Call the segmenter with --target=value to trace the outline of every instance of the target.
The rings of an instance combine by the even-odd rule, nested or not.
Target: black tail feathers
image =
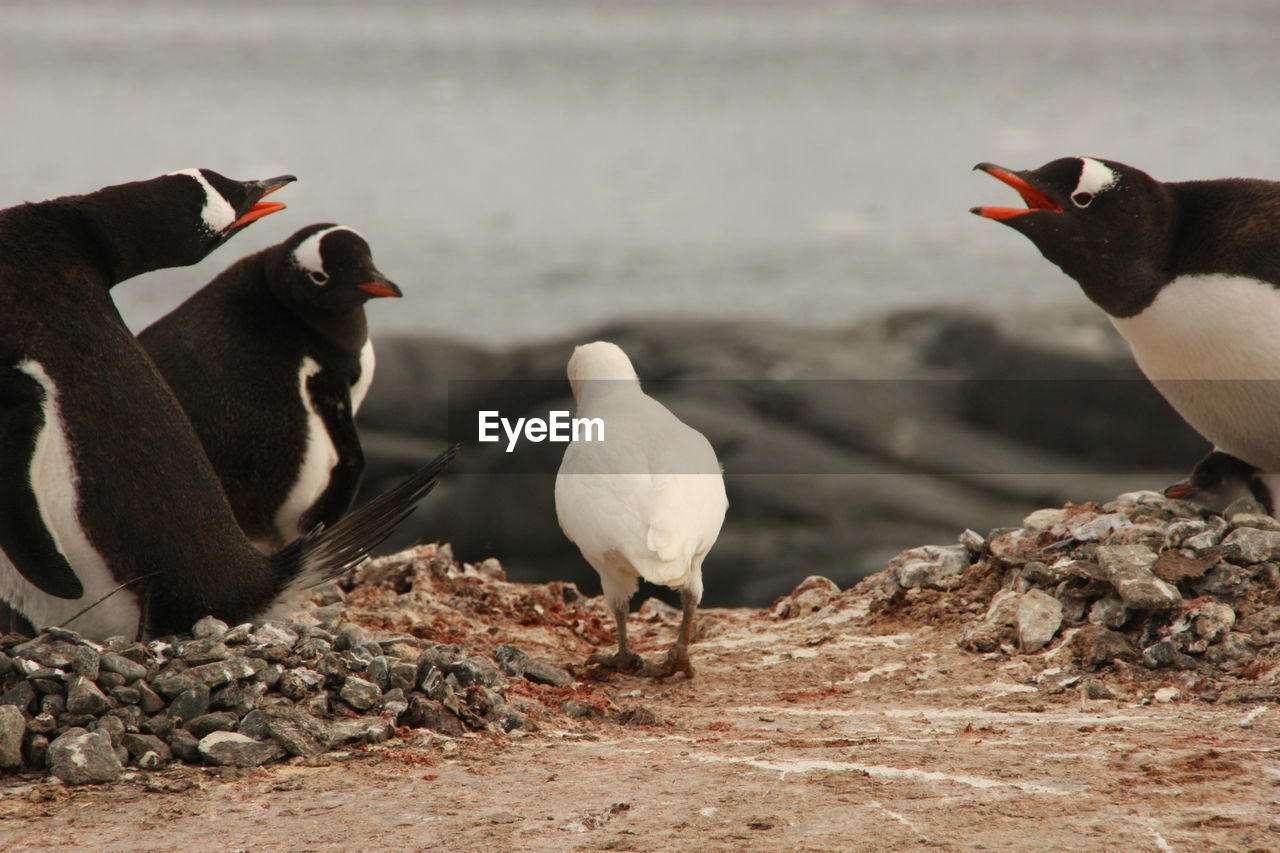
[[[320,526],[305,534],[271,557],[272,565],[283,582],[281,591],[262,615],[291,604],[307,589],[340,576],[361,562],[415,510],[417,505],[432,489],[457,452],[458,446],[452,445],[431,462],[415,472],[398,485],[347,515],[330,528]]]

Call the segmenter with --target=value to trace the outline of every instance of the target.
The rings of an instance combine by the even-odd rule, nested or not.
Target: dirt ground
[[[1280,706],[1268,701],[1208,701],[1193,697],[1174,673],[1099,673],[1115,699],[1085,699],[1087,679],[1050,689],[1068,665],[1065,641],[1039,655],[977,655],[957,648],[960,622],[927,624],[909,613],[868,614],[869,595],[847,591],[818,613],[780,620],[765,610],[704,610],[693,652],[696,676],[660,683],[624,675],[592,674],[578,664],[612,633],[598,599],[583,600],[558,615],[546,604],[546,589],[467,579],[473,606],[427,611],[425,583],[406,595],[365,584],[348,598],[349,618],[400,630],[428,623],[483,654],[508,641],[534,656],[572,670],[580,680],[575,688],[553,688],[516,680],[507,696],[537,721],[537,732],[473,733],[456,739],[417,729],[376,747],[255,769],[172,767],[158,773],[131,771],[114,786],[67,788],[32,773],[0,779],[0,850],[321,851],[326,850],[573,851],[1122,850],[1280,850]],[[674,635],[676,615],[648,605],[629,624],[638,649],[659,656]],[[495,585],[512,594],[546,618],[516,619],[495,604]],[[603,712],[586,719],[570,718],[558,709],[567,698]]]

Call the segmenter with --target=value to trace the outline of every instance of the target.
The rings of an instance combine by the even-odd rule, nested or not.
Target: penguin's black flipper
[[[273,566],[284,581],[281,590],[264,615],[295,604],[298,596],[310,588],[340,576],[364,560],[416,507],[432,489],[457,452],[457,445],[452,445],[430,463],[417,471],[401,483],[348,515],[330,528],[317,527],[272,556]]]
[[[46,594],[65,599],[78,599],[83,595],[84,587],[48,530],[32,485],[32,467],[38,438],[45,425],[44,407],[45,391],[35,379],[16,367],[0,367],[0,551],[27,581]]]
[[[337,462],[329,473],[328,484],[298,521],[301,530],[310,530],[327,519],[336,524],[349,510],[357,492],[365,470],[365,460],[355,423],[350,390],[354,380],[333,369],[323,369],[306,380],[306,386],[313,409],[319,417],[338,456]]]

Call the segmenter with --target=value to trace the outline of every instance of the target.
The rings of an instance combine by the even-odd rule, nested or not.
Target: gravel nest
[[[53,627],[33,639],[13,633],[0,638],[0,768],[47,772],[68,784],[112,782],[130,767],[156,771],[172,762],[247,767],[383,742],[418,728],[453,736],[482,731],[502,736],[537,730],[539,719],[605,718],[610,703],[576,681],[569,671],[531,655],[473,620],[479,610],[496,617],[568,626],[599,639],[605,637],[598,615],[572,584],[530,585],[508,583],[494,559],[476,566],[455,563],[449,547],[431,545],[367,563],[343,583],[323,586],[291,621],[260,621],[232,626],[208,616],[195,624],[189,635],[158,638],[144,643],[120,636],[96,643],[70,630]],[[456,642],[470,632],[479,633],[484,654]]]
[[[865,579],[850,592],[870,596],[869,618],[887,625],[961,623],[960,647],[996,659],[1041,655],[1049,666],[1027,670],[1036,687],[1050,695],[1077,688],[1089,700],[1153,695],[1154,700],[1280,701],[1280,523],[1250,498],[1240,500],[1220,512],[1146,491],[1127,494],[1101,506],[1091,503],[1035,511],[1017,528],[999,528],[983,536],[969,529],[955,545],[910,548],[891,559],[886,570]],[[813,578],[806,593],[780,599],[773,612],[780,619],[839,604],[842,595]]]

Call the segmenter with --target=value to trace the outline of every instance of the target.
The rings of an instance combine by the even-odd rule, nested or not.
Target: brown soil
[[[980,598],[878,603],[867,586],[830,597],[817,612],[786,619],[749,609],[702,611],[693,657],[697,676],[662,682],[591,672],[578,665],[593,651],[610,649],[612,626],[598,599],[576,599],[572,587],[512,585],[470,574],[450,579],[421,569],[435,550],[419,549],[416,573],[357,587],[348,598],[348,617],[365,625],[438,638],[487,655],[504,641],[576,673],[578,688],[551,688],[516,679],[507,700],[536,721],[540,731],[449,737],[415,729],[377,747],[252,770],[174,766],[159,773],[132,771],[116,785],[69,789],[32,774],[0,780],[0,848],[7,850],[306,850],[593,851],[1100,850],[1280,850],[1280,706],[1265,700],[1206,699],[1191,675],[1126,667],[1086,675],[1065,689],[1053,687],[1072,666],[1067,640],[1033,656],[973,654],[956,647],[964,620],[983,607]],[[650,658],[665,652],[678,618],[650,605],[631,619],[636,646]],[[572,698],[596,711],[587,719],[569,718],[560,707]],[[1090,682],[1101,682],[1117,698],[1085,699]],[[1160,687],[1179,688],[1172,702],[1153,699]]]

